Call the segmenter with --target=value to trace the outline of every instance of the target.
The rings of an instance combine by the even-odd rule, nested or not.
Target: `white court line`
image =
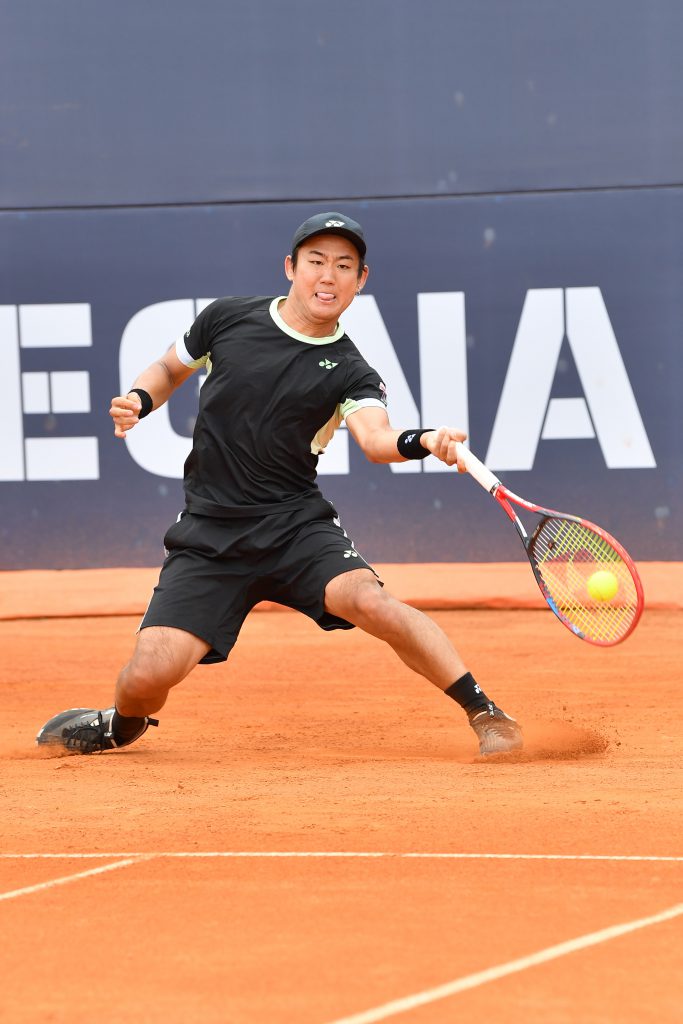
[[[99,859],[122,858],[148,859],[165,858],[179,859],[190,858],[321,858],[399,859],[508,860],[564,861],[643,862],[683,862],[683,856],[667,855],[518,854],[508,853],[412,852],[368,851],[159,851],[155,852],[74,852],[52,853],[48,852],[16,853],[0,852],[0,859]]]
[[[114,863],[94,868],[74,874],[54,879],[41,883],[6,892],[0,894],[0,901],[8,900],[13,898],[38,892],[85,878],[105,873],[140,862],[142,858],[131,857]]]
[[[657,914],[619,925],[612,926],[547,948],[530,955],[478,972],[450,982],[335,1021],[329,1024],[371,1024],[485,984],[538,965],[610,940],[649,926],[665,922],[683,914],[683,904],[678,904]]]

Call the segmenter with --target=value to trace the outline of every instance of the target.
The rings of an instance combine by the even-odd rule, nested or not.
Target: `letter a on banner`
[[[485,461],[494,470],[531,470],[539,441],[597,437],[607,466],[611,468],[654,468],[656,464],[600,289],[591,287],[566,289],[566,321],[563,289],[533,289],[527,293]],[[584,397],[551,399],[550,396],[565,332],[575,362],[584,393]]]

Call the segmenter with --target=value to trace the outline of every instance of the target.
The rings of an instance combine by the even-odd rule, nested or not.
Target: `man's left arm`
[[[458,455],[457,442],[465,441],[467,435],[456,428],[445,426],[434,429],[415,428],[408,430],[397,430],[392,428],[386,410],[376,407],[362,407],[346,415],[346,426],[370,462],[381,463],[405,462],[412,458],[422,458],[431,454],[451,467],[457,464],[459,472],[466,472],[465,467]]]

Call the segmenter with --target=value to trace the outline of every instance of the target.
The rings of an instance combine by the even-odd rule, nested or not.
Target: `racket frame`
[[[621,544],[605,530],[590,521],[572,514],[567,514],[538,505],[523,498],[511,491],[468,449],[459,443],[460,453],[468,473],[496,500],[513,523],[522,542],[536,582],[547,604],[559,620],[570,632],[589,643],[601,647],[611,647],[623,642],[634,630],[642,614],[644,606],[644,593],[641,581],[633,560]],[[616,640],[601,640],[588,637],[579,627],[572,623],[562,614],[553,600],[531,554],[533,541],[547,519],[559,519],[572,522],[591,530],[615,550],[626,566],[632,578],[637,595],[636,610],[628,629]],[[530,536],[512,505],[514,504],[542,517]]]

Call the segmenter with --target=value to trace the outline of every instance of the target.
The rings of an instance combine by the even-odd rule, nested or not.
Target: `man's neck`
[[[336,320],[322,322],[314,321],[307,317],[305,310],[301,309],[292,297],[288,296],[278,305],[278,314],[287,325],[295,331],[306,336],[317,338],[331,337],[336,332],[338,324]]]

